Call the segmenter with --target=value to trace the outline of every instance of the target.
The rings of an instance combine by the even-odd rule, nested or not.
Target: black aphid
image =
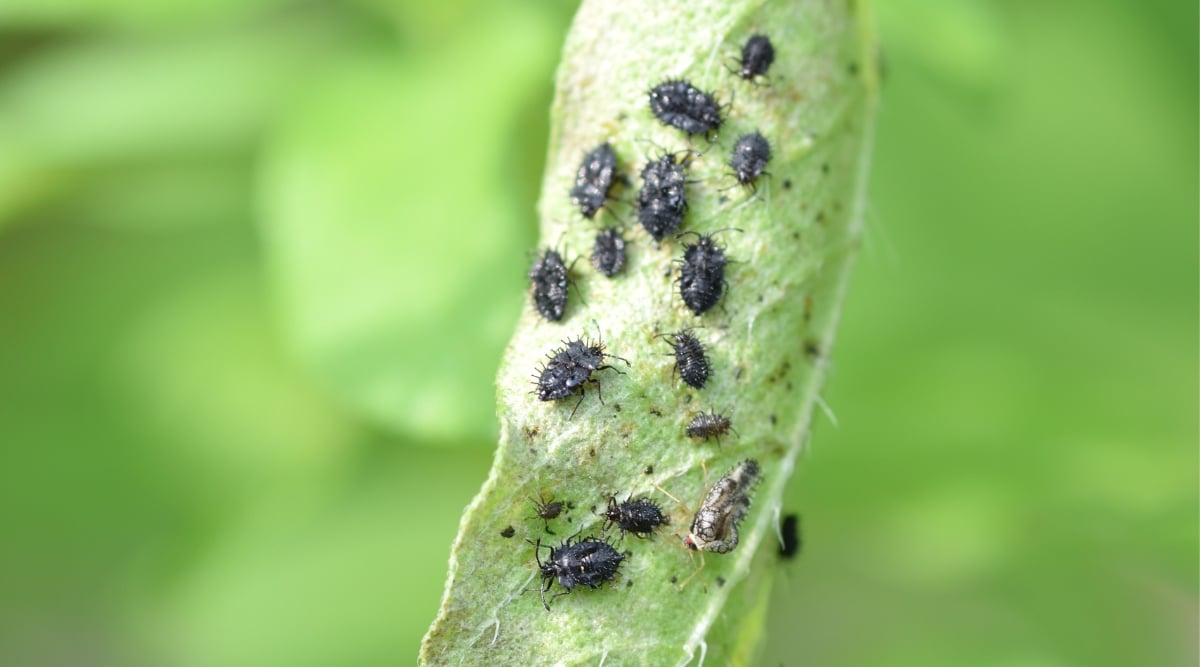
[[[709,362],[702,344],[694,335],[691,329],[669,334],[662,334],[673,349],[676,362],[675,370],[688,385],[698,389],[703,388],[709,376],[710,370]]]
[[[711,93],[703,92],[684,79],[671,79],[654,86],[648,93],[649,105],[655,116],[664,124],[679,129],[690,135],[708,135],[718,130],[723,121],[720,107]]]
[[[548,361],[540,368],[535,382],[538,399],[542,401],[557,401],[578,393],[579,399],[571,414],[572,417],[585,396],[585,384],[595,384],[599,393],[601,384],[591,376],[596,371],[609,369],[621,371],[604,362],[606,358],[621,358],[606,353],[604,344],[598,340],[593,342],[582,338],[564,342],[565,347],[557,349],[548,356]]]
[[[547,611],[551,610],[544,596],[556,580],[565,590],[555,595],[556,597],[570,593],[577,586],[587,586],[595,590],[615,577],[625,556],[614,549],[608,542],[590,536],[576,542],[569,538],[558,547],[545,546],[550,550],[549,558],[545,561],[540,560],[540,538],[535,545],[535,555],[543,581],[540,591],[542,602]]]
[[[708,413],[699,413],[691,420],[686,428],[686,432],[689,437],[706,440],[714,437],[720,445],[720,437],[732,430],[736,435],[737,431],[731,425],[731,421],[729,417],[723,414],[713,411]]]
[[[779,552],[780,557],[784,559],[790,559],[800,552],[802,544],[799,528],[799,519],[797,514],[789,514],[783,517],[781,528],[782,544],[780,545]]]
[[[626,257],[625,242],[619,231],[615,228],[611,227],[603,230],[597,235],[591,257],[591,261],[596,270],[608,277],[613,277],[622,270]]]
[[[564,315],[568,299],[569,271],[560,254],[556,250],[547,249],[533,264],[529,273],[529,278],[533,286],[533,301],[538,312],[549,321],[560,321]]]
[[[735,144],[729,164],[739,185],[754,187],[757,180],[764,172],[771,158],[771,147],[767,139],[760,133],[756,131],[739,137]]]
[[[661,508],[654,501],[647,497],[629,498],[623,502],[617,503],[615,496],[610,496],[608,503],[607,510],[604,514],[606,518],[606,528],[614,524],[618,525],[623,537],[626,532],[631,533],[638,537],[650,536],[657,527],[669,523],[668,517],[663,514]]]
[[[742,48],[741,57],[738,62],[739,68],[737,72],[740,77],[747,80],[752,80],[759,76],[765,75],[774,60],[775,54],[774,48],[769,38],[762,34],[755,34],[750,37]]]
[[[680,159],[678,154],[665,154],[646,164],[641,173],[643,185],[637,196],[638,220],[657,242],[678,230],[688,207],[685,193],[687,158]]]
[[[528,499],[533,503],[535,511],[535,517],[540,518],[544,521],[545,531],[550,534],[554,534],[549,527],[548,521],[557,518],[562,512],[567,503],[561,501],[555,500],[551,497],[548,501],[539,490],[539,495],[537,499],[532,498]]]
[[[573,187],[570,192],[571,199],[579,208],[583,216],[589,219],[593,218],[599,209],[604,206],[616,178],[617,159],[612,147],[607,143],[603,143],[586,154],[578,169]]]
[[[699,235],[697,243],[684,245],[684,255],[679,280],[681,297],[686,305],[697,315],[704,313],[718,303],[727,284],[724,275],[724,268],[728,262],[723,248],[717,245],[712,235]]]
[[[512,538],[515,534],[515,530],[513,526],[509,525],[500,532],[500,535],[505,538]]]

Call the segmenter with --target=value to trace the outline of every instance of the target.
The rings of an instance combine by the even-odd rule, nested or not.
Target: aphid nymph
[[[689,162],[689,157],[680,158],[679,153],[667,153],[648,162],[641,172],[643,185],[637,196],[637,212],[639,221],[649,234],[658,242],[678,229],[681,225],[688,207],[685,188],[686,182],[686,168]]]
[[[540,401],[558,401],[578,393],[579,399],[571,413],[572,418],[585,395],[585,386],[590,383],[596,385],[602,404],[603,400],[599,381],[591,377],[595,371],[611,369],[621,374],[620,370],[604,362],[608,357],[628,361],[607,353],[603,342],[577,338],[569,341],[564,341],[564,346],[548,355],[548,361],[538,370],[535,391]]]
[[[729,416],[714,411],[707,413],[699,413],[692,418],[686,428],[686,432],[689,437],[704,440],[714,438],[720,445],[720,437],[732,430],[737,435],[737,431],[732,426]]]
[[[530,269],[529,276],[533,289],[532,295],[536,310],[546,319],[552,321],[560,321],[563,317],[567,304],[569,283],[569,269],[558,252],[548,248],[541,256],[537,258]]]
[[[589,219],[593,219],[598,210],[604,206],[616,178],[617,159],[611,145],[606,142],[589,151],[584,157],[578,168],[574,184],[570,192],[571,201],[578,206],[582,215]]]
[[[758,77],[765,75],[774,60],[775,54],[773,45],[768,37],[763,34],[755,34],[750,37],[743,46],[736,73],[745,80],[752,81]]]
[[[601,231],[596,237],[591,260],[594,268],[602,274],[611,278],[621,271],[626,259],[626,244],[619,230],[612,226]]]
[[[717,103],[713,94],[700,90],[684,79],[669,79],[651,88],[648,94],[649,105],[654,115],[664,124],[680,130],[689,135],[710,135],[719,129],[723,121],[721,106]]]
[[[545,531],[550,534],[554,534],[549,527],[548,521],[557,518],[562,512],[566,503],[560,500],[546,499],[539,489],[539,497],[535,499],[531,497],[529,499],[534,505],[535,513],[535,517],[543,520],[545,525]]]
[[[710,370],[710,365],[702,343],[695,337],[693,329],[686,329],[682,331],[668,334],[660,334],[672,348],[675,358],[675,370],[688,386],[698,389],[703,388],[709,376]]]
[[[723,248],[715,243],[714,234],[698,236],[696,243],[684,245],[684,254],[680,271],[679,283],[682,300],[694,314],[699,315],[710,309],[719,302],[727,285],[724,275],[724,269],[728,261]]]
[[[750,492],[760,478],[757,460],[747,459],[738,464],[714,485],[695,514],[689,534],[683,538],[683,543],[692,550],[726,553],[734,549],[739,542],[738,525],[748,512],[750,505]]]
[[[606,512],[606,528],[614,524],[618,526],[623,536],[626,532],[631,533],[638,537],[645,537],[653,533],[656,528],[669,522],[668,516],[664,515],[659,505],[648,497],[628,498],[619,504],[614,496],[610,496]]]
[[[570,537],[558,547],[544,546],[550,550],[549,558],[545,561],[540,560],[540,537],[535,546],[535,556],[543,581],[540,591],[542,602],[546,610],[551,611],[544,595],[556,580],[565,590],[552,597],[568,594],[577,586],[585,585],[593,589],[600,588],[604,582],[610,581],[618,574],[619,568],[625,556],[617,551],[606,541],[590,536],[573,543]]]
[[[770,143],[761,133],[756,131],[744,135],[737,140],[733,149],[729,165],[732,169],[735,177],[740,185],[755,188],[758,178],[764,174],[772,155]]]

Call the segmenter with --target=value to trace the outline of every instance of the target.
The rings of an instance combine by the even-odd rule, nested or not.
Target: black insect
[[[713,411],[708,413],[699,413],[691,420],[686,428],[686,432],[689,437],[706,440],[714,437],[720,445],[720,437],[732,430],[737,435],[737,431],[731,425],[731,421],[729,417],[723,414]]]
[[[779,553],[780,557],[786,560],[792,558],[799,553],[802,543],[799,528],[799,517],[795,514],[787,514],[783,519],[781,527],[782,543],[779,549]]]
[[[681,296],[684,302],[694,314],[699,315],[710,309],[719,302],[727,283],[724,276],[724,268],[728,262],[723,248],[717,245],[712,235],[698,235],[697,243],[684,245],[684,254],[679,281]]]
[[[598,234],[595,240],[591,261],[596,270],[608,277],[612,277],[619,273],[623,267],[626,259],[625,242],[619,231],[615,228],[611,227],[605,229]]]
[[[600,341],[589,341],[583,338],[578,338],[570,341],[564,341],[564,347],[557,349],[548,356],[548,361],[539,369],[535,383],[538,399],[542,401],[552,401],[561,400],[575,394],[579,394],[579,399],[571,413],[572,417],[585,396],[585,384],[595,384],[600,393],[600,383],[591,376],[596,371],[610,369],[622,372],[605,362],[608,357],[629,361],[606,353],[604,344]],[[603,404],[602,392],[600,398]]]
[[[702,344],[694,335],[693,330],[687,329],[679,332],[668,334],[660,334],[673,349],[676,362],[675,370],[688,385],[698,389],[703,388],[709,376],[710,370],[710,365]]]
[[[737,140],[733,149],[731,159],[729,164],[739,184],[754,188],[757,180],[764,173],[772,155],[770,143],[761,133],[756,131],[744,135]]]
[[[669,518],[663,514],[659,505],[647,497],[629,498],[625,501],[618,503],[614,495],[609,497],[607,511],[603,514],[606,518],[606,529],[616,523],[624,538],[625,533],[631,533],[638,537],[650,536],[657,527],[669,523]]]
[[[589,536],[574,543],[570,537],[558,547],[544,546],[550,550],[549,558],[545,561],[540,560],[540,538],[535,544],[535,556],[543,581],[540,589],[541,599],[546,610],[551,610],[544,595],[552,586],[555,581],[566,590],[555,595],[556,597],[570,593],[576,586],[587,586],[593,589],[600,588],[604,582],[610,581],[617,575],[621,564],[625,557],[604,540]]]
[[[548,248],[533,264],[529,273],[529,278],[533,286],[533,301],[538,312],[549,321],[560,321],[564,315],[568,299],[569,269],[558,252]]]
[[[528,498],[533,503],[535,511],[534,517],[542,519],[545,525],[545,531],[550,534],[554,534],[549,527],[548,521],[557,518],[562,512],[567,503],[551,498],[547,500],[539,491],[538,499]]]
[[[512,538],[515,534],[515,530],[513,526],[509,525],[499,533],[503,538]]]
[[[607,143],[603,143],[586,154],[578,169],[573,187],[570,192],[572,202],[576,204],[585,218],[592,219],[600,208],[604,206],[616,178],[617,159],[612,147]]]
[[[774,48],[769,38],[762,34],[755,34],[750,37],[742,48],[741,57],[738,62],[739,66],[737,73],[741,78],[752,81],[759,76],[765,75],[774,60],[775,54]]]
[[[688,207],[685,189],[687,181],[685,172],[690,158],[680,158],[678,153],[668,153],[648,162],[641,172],[643,185],[637,196],[638,220],[656,241],[660,241],[677,230],[681,225]]]
[[[689,135],[703,134],[707,136],[719,129],[723,121],[721,106],[717,103],[713,94],[702,91],[684,79],[671,79],[654,86],[648,93],[649,105],[655,116],[664,124],[679,129]]]

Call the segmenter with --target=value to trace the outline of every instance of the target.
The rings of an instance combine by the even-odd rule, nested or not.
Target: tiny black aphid
[[[690,328],[676,333],[661,334],[673,349],[676,362],[675,369],[679,374],[686,384],[698,389],[703,388],[709,376],[710,366],[703,346]]]
[[[594,371],[610,369],[621,372],[604,361],[609,357],[625,360],[606,353],[604,344],[600,341],[589,341],[583,338],[578,338],[570,341],[564,341],[564,347],[557,349],[548,356],[548,361],[540,368],[535,382],[538,399],[542,401],[552,401],[561,400],[575,394],[579,394],[579,400],[571,413],[572,417],[585,396],[585,384],[590,383],[595,384],[599,393],[601,384],[591,376]]]
[[[678,154],[665,154],[645,164],[641,174],[643,185],[637,196],[638,220],[656,241],[660,241],[668,235],[673,233],[680,227],[688,207],[686,197],[685,186],[687,181],[685,172],[689,158],[680,159]]]
[[[535,517],[543,519],[545,526],[545,531],[550,534],[555,534],[549,528],[548,520],[557,518],[562,512],[566,504],[565,502],[553,499],[552,496],[548,501],[539,490],[539,494],[538,499],[528,498],[533,503],[535,510]]]
[[[593,149],[585,155],[578,169],[573,187],[570,192],[571,199],[579,208],[583,216],[589,219],[593,218],[599,209],[604,206],[615,180],[617,163],[616,156],[611,146],[606,142]]]
[[[736,435],[737,431],[731,425],[730,417],[713,411],[709,413],[699,413],[691,420],[686,428],[686,432],[689,437],[705,440],[715,438],[719,445],[721,436],[732,430]]]
[[[689,135],[703,134],[708,135],[718,130],[723,121],[720,107],[711,93],[703,92],[684,79],[671,79],[654,86],[648,93],[649,105],[654,115],[664,124],[681,130]]]
[[[799,519],[797,514],[789,514],[783,517],[781,528],[782,544],[780,545],[779,552],[780,557],[784,559],[790,559],[800,552],[802,544],[799,528]]]
[[[619,273],[623,267],[626,259],[625,242],[619,231],[612,226],[603,230],[597,235],[591,257],[591,261],[595,269],[607,277],[612,277]]]
[[[663,514],[659,505],[648,497],[628,498],[624,502],[617,503],[615,496],[610,496],[605,516],[607,520],[606,528],[616,523],[624,538],[625,533],[631,533],[638,537],[650,536],[657,527],[669,523],[668,517]]]
[[[681,297],[686,305],[697,315],[704,313],[718,303],[727,284],[724,275],[724,268],[728,261],[723,248],[717,245],[712,235],[699,235],[695,244],[685,244],[683,260],[679,280]]]
[[[764,172],[771,158],[771,148],[767,139],[760,133],[756,131],[744,135],[737,140],[733,149],[731,159],[729,164],[739,184],[754,188],[757,180]]]
[[[529,273],[529,278],[533,286],[533,299],[536,310],[549,321],[560,321],[564,315],[568,299],[569,271],[560,254],[556,250],[548,249],[533,263]]]
[[[757,77],[765,74],[773,62],[775,55],[774,48],[769,38],[762,34],[755,34],[750,37],[743,47],[737,73],[742,78],[751,81]]]
[[[500,535],[505,538],[512,538],[515,534],[515,530],[513,526],[509,525],[500,532]]]
[[[738,464],[716,483],[707,495],[694,517],[690,533],[682,539],[688,549],[724,553],[734,550],[739,541],[738,525],[748,512],[750,505],[749,493],[759,479],[759,469],[756,460],[748,459]]]
[[[550,612],[550,608],[543,593],[549,591],[555,580],[566,590],[555,595],[556,597],[570,593],[575,587],[583,585],[596,589],[615,577],[625,556],[617,551],[606,541],[590,536],[573,543],[570,537],[558,547],[544,546],[550,550],[549,558],[543,562],[540,558],[540,538],[535,545],[535,557],[544,583],[539,589],[544,607]]]

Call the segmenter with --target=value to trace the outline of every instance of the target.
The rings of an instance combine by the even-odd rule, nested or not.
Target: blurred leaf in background
[[[495,438],[493,372],[520,307],[546,140],[551,80],[574,3],[227,0],[10,0],[0,4],[0,664],[19,665],[388,665],[410,660],[435,609],[459,512],[485,476]],[[879,126],[868,245],[850,294],[828,397],[841,426],[821,423],[786,509],[802,511],[807,544],[772,600],[765,665],[1192,665],[1197,662],[1197,7],[1163,0],[1048,3],[923,0],[877,0],[888,76]]]

